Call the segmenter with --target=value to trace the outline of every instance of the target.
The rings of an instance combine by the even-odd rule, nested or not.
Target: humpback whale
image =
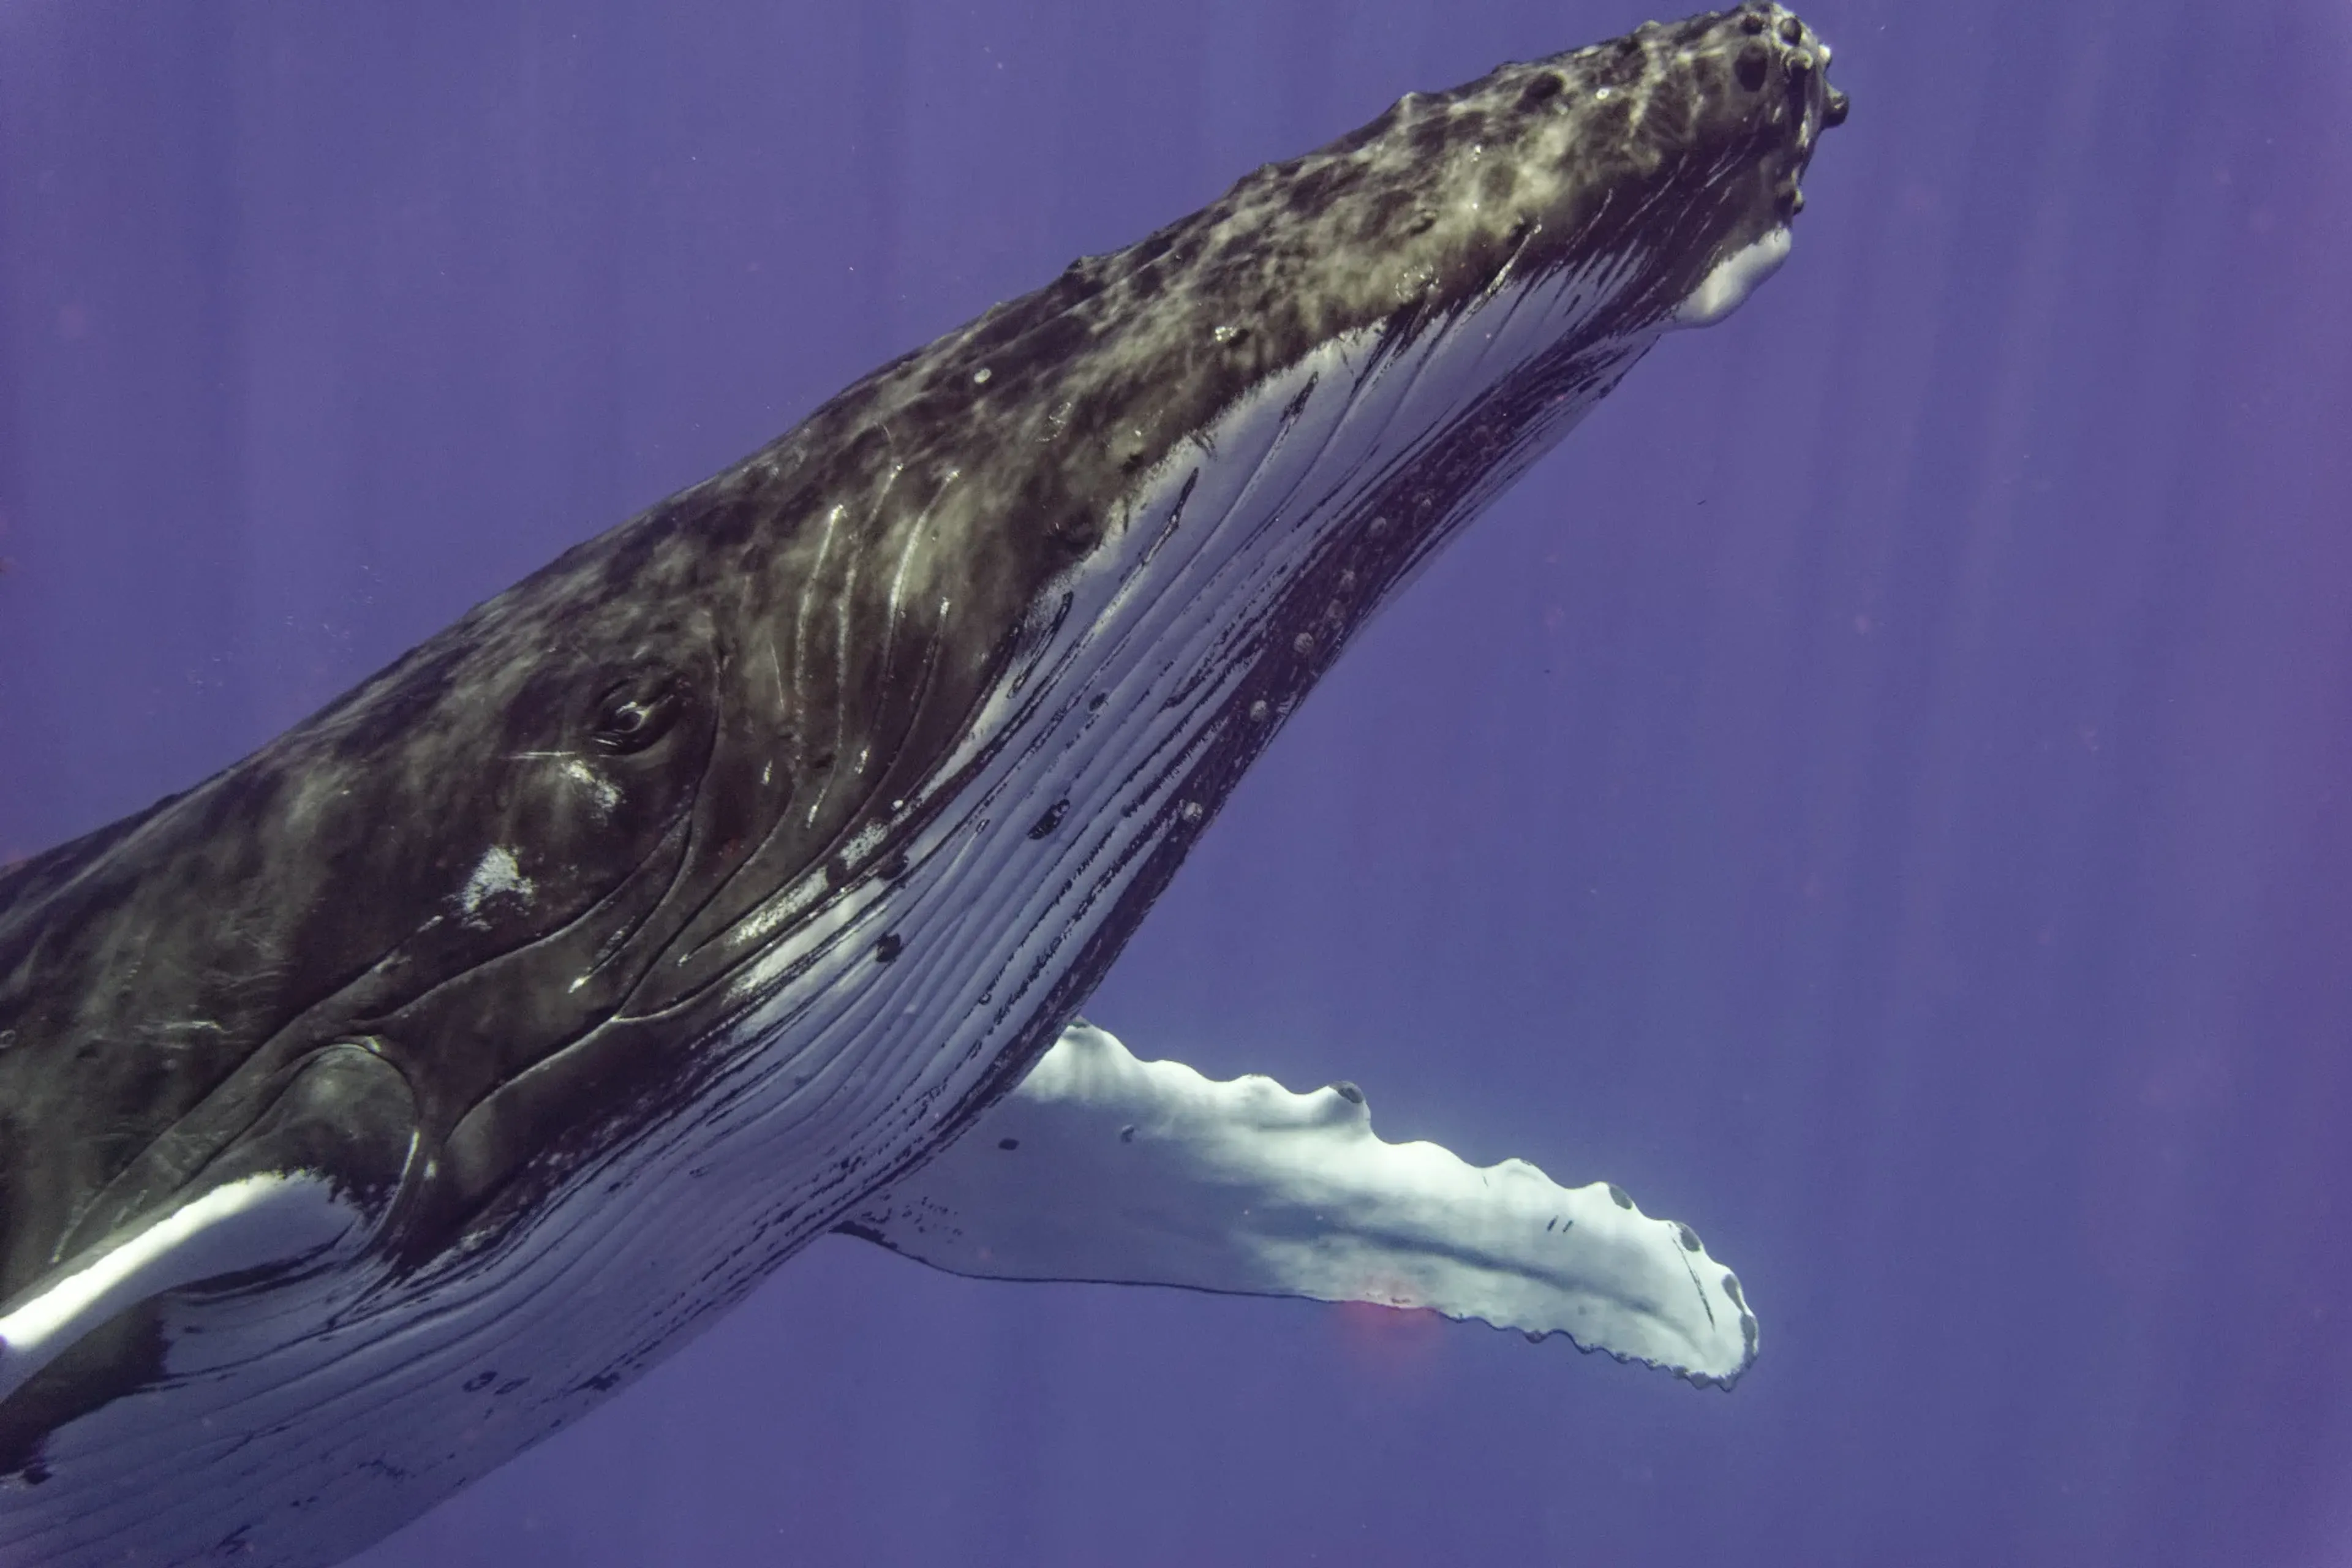
[[[1696,1236],[1602,1183],[1566,1189],[1525,1163],[1475,1170],[1437,1146],[1381,1141],[1352,1084],[1301,1092],[1138,1058],[1076,1011],[1250,763],[1375,608],[1671,331],[1717,321],[1782,262],[1817,137],[1846,115],[1822,40],[1780,5],[1754,3],[1412,95],[1325,149],[1252,173],[1213,204],[877,369],[741,462],[563,554],[241,762],[142,812],[0,872],[0,1563],[328,1563],[348,1556],[609,1397],[818,1235],[845,1230],[941,1268],[1001,1278],[1117,1280],[1435,1308],[1729,1387],[1757,1353],[1757,1318]]]

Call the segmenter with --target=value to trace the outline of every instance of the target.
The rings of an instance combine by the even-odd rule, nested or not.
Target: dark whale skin
[[[425,1301],[476,1271],[518,1268],[527,1232],[625,1151],[658,1167],[677,1128],[708,1121],[761,1052],[809,1057],[809,1082],[856,1086],[862,1110],[807,1123],[813,1174],[713,1250],[705,1288],[656,1310],[464,1461],[379,1460],[419,1479],[338,1520],[331,1475],[296,1497],[251,1496],[184,1532],[121,1517],[123,1475],[83,1484],[61,1438],[115,1407],[168,1423],[174,1320],[163,1302],[121,1311],[0,1399],[0,1549],[64,1564],[151,1542],[160,1562],[195,1561],[194,1539],[239,1541],[247,1562],[324,1563],[348,1553],[604,1396],[877,1185],[943,1144],[1034,1062],[1092,988],[1240,776],[1366,616],[1441,542],[1611,386],[1721,266],[1787,227],[1820,131],[1844,118],[1820,41],[1777,6],[1673,23],[1420,96],[1315,153],[1255,171],[1214,204],[878,369],[742,462],[567,552],[245,760],[143,812],[0,873],[0,1315],[198,1194],[249,1174],[315,1173],[365,1224],[349,1268],[370,1303]],[[1076,581],[1113,552],[1157,475],[1214,465],[1220,420],[1337,342],[1371,342],[1393,360],[1536,279],[1608,276],[1576,329],[1471,395],[1355,492],[1220,650],[1182,748],[1153,753],[1150,797],[1108,795],[1143,824],[1114,853],[1081,843],[1087,802],[1003,816],[1003,785],[1045,726],[1063,723],[1095,667],[1065,648]],[[893,922],[894,901],[972,904],[941,844],[952,826],[993,898],[1006,880],[1087,884],[1033,921],[1034,956],[958,1005],[982,1021],[946,1066],[817,1039],[845,995],[924,971],[944,916]],[[831,919],[841,929],[786,965],[783,937]],[[231,1490],[194,1456],[185,1484]]]

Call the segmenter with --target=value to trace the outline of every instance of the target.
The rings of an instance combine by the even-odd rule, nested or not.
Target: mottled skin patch
[[[1556,403],[1606,389],[1629,362],[1619,344],[1657,326],[1717,263],[1790,218],[1820,127],[1843,115],[1817,42],[1776,7],[1700,18],[1417,95],[1322,151],[1253,173],[1216,203],[1118,253],[1076,260],[1055,281],[866,376],[764,449],[556,560],[247,759],[141,814],[0,874],[0,1307],[73,1255],[198,1188],[324,1051],[362,1049],[404,1079],[423,1157],[391,1200],[379,1250],[404,1270],[501,1231],[595,1153],[689,1106],[734,1049],[727,984],[773,942],[779,900],[905,874],[907,843],[982,759],[951,763],[982,701],[1055,614],[1055,584],[1103,541],[1132,489],[1255,385],[1342,335],[1381,326],[1408,340],[1505,281],[1627,258],[1631,280],[1573,342],[1491,394],[1388,483],[1378,506],[1301,571],[1229,708],[1240,715],[1192,764],[1180,816],[1105,925],[1039,986],[989,1080],[937,1129],[943,1140],[1036,1058],[1100,975],[1250,761],[1385,593],[1526,458]],[[0,1445],[27,1476],[42,1431],[124,1385],[126,1361],[79,1371],[82,1390],[0,1404]],[[494,851],[511,855],[512,886],[466,907],[467,880]],[[864,969],[920,961],[885,934]]]

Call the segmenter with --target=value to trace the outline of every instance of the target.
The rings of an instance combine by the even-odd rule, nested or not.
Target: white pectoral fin
[[[343,1259],[371,1239],[418,1153],[415,1101],[400,1071],[365,1042],[341,1041],[313,1052],[294,1065],[278,1093],[251,1124],[174,1200],[76,1249],[13,1299],[0,1303],[0,1402],[70,1349],[129,1310],[174,1292],[285,1275]]]
[[[127,1309],[174,1289],[294,1264],[328,1251],[365,1224],[365,1215],[338,1198],[327,1180],[304,1173],[258,1173],[213,1188],[151,1223],[88,1250],[51,1274],[0,1315],[0,1400],[85,1336]]]
[[[938,1268],[977,1277],[1139,1283],[1423,1309],[1541,1335],[1564,1332],[1581,1347],[1669,1369],[1698,1384],[1728,1386],[1754,1360],[1758,1332],[1735,1276],[1710,1258],[1688,1226],[1643,1215],[1611,1184],[1563,1189],[1525,1161],[1475,1168],[1433,1142],[1386,1143],[1374,1135],[1361,1094],[1346,1085],[1296,1095],[1264,1076],[1213,1082],[1181,1062],[1138,1060],[1110,1034],[1080,1022],[1068,1028],[1024,1081],[941,1155],[863,1205],[843,1227]]]

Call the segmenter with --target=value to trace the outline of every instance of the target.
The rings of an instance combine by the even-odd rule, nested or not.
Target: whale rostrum
[[[1824,44],[1781,7],[1751,4],[1414,95],[1318,153],[1255,171],[1213,205],[882,367],[740,464],[563,554],[236,765],[137,815],[0,872],[0,1563],[326,1564],[346,1557],[603,1401],[816,1237],[839,1228],[964,1274],[1126,1281],[1434,1308],[1730,1386],[1755,1357],[1759,1331],[1737,1280],[1685,1226],[1647,1218],[1614,1186],[1560,1187],[1523,1162],[1476,1170],[1432,1144],[1382,1142],[1352,1085],[1304,1093],[1138,1059],[1075,1014],[1241,775],[1371,612],[1671,330],[1717,321],[1782,262],[1818,134],[1845,117]]]

